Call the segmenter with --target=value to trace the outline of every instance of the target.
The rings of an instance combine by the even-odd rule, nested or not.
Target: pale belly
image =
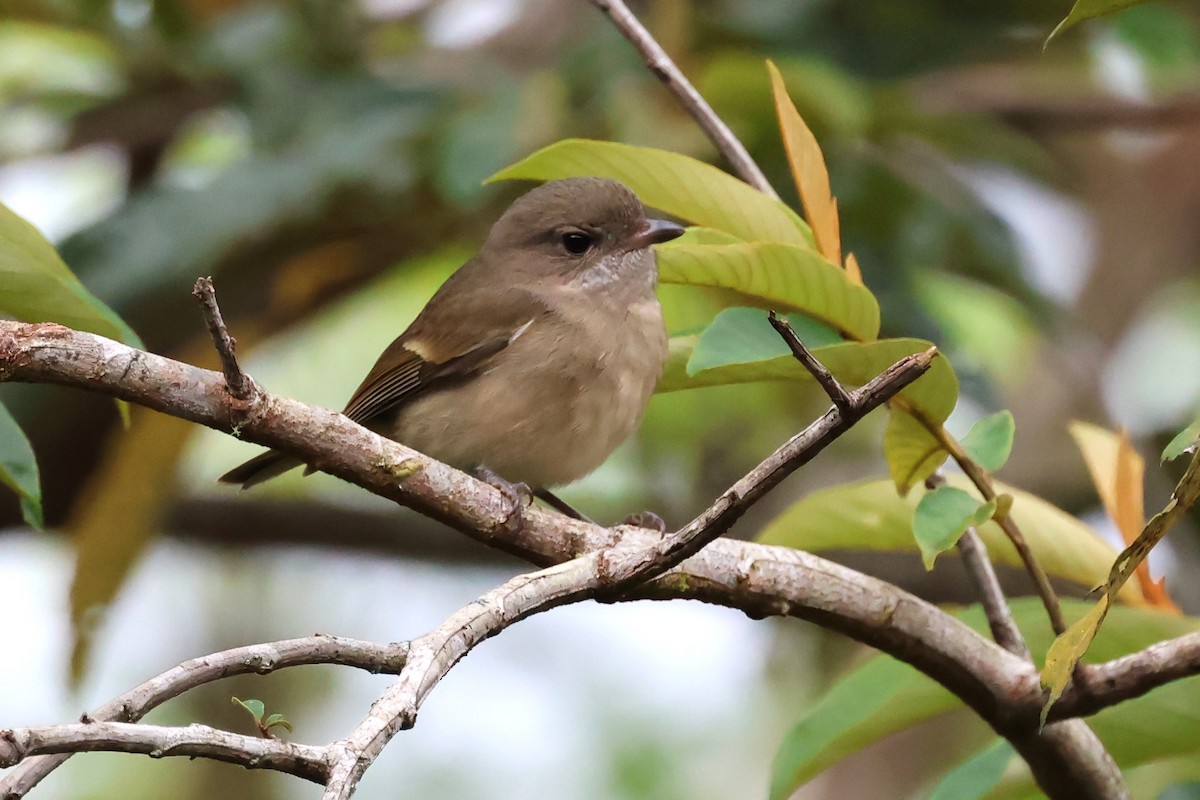
[[[597,468],[637,427],[661,374],[666,355],[666,336],[658,303],[652,299],[629,307],[622,324],[602,331],[584,314],[577,320],[562,317],[540,335],[519,338],[496,358],[494,366],[460,383],[433,391],[410,402],[399,412],[391,434],[399,441],[463,470],[486,466],[510,482],[524,482],[535,488],[561,485],[579,479]]]

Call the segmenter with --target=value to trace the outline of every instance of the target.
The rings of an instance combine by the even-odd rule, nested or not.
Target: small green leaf
[[[798,310],[846,333],[846,338],[869,342],[877,336],[880,324],[879,305],[868,288],[851,280],[845,271],[810,249],[793,245],[765,242],[743,242],[734,244],[665,246],[657,251],[660,280],[665,283],[730,289],[758,300],[765,306]]]
[[[281,727],[292,733],[293,726],[282,714],[274,713],[265,719],[262,723],[263,730],[269,730],[273,727]]]
[[[977,526],[990,519],[996,508],[996,500],[984,502],[955,487],[941,486],[921,498],[913,516],[913,532],[927,570],[932,570],[937,555],[953,547],[969,526]]]
[[[241,700],[235,696],[231,698],[233,703],[242,707],[253,717],[257,726],[261,726],[263,716],[265,713],[265,705],[262,701],[255,699]]]
[[[1172,460],[1186,453],[1193,452],[1200,443],[1200,419],[1197,419],[1173,438],[1164,449],[1161,456],[1161,462]]]
[[[18,494],[24,519],[30,526],[40,529],[44,525],[38,467],[32,447],[17,422],[4,406],[0,403],[0,482],[8,486]]]
[[[1130,7],[1148,1],[1146,0],[1077,0],[1068,14],[1054,29],[1045,41],[1043,47],[1048,46],[1051,41],[1080,22],[1091,19],[1113,14]]]
[[[35,227],[0,203],[0,314],[28,322],[54,322],[122,341],[132,346],[143,347],[140,339],[117,315],[88,291],[69,269],[52,246]]]
[[[739,307],[727,309],[719,313],[701,334],[687,363],[688,376],[726,365],[752,362],[775,358],[794,359],[787,344],[769,323],[766,310]],[[784,318],[792,325],[801,341],[811,350],[843,342],[837,332],[825,325],[801,314],[784,314]]]
[[[778,242],[813,248],[812,234],[806,223],[786,205],[713,166],[678,153],[611,142],[576,139],[567,139],[548,146],[490,177],[488,181],[522,179],[545,181],[570,177],[595,176],[620,181],[633,190],[646,205],[693,223],[726,232],[747,241]]]
[[[1008,765],[1016,755],[1015,751],[1005,738],[997,738],[993,744],[978,752],[959,764],[946,775],[929,796],[928,800],[978,800],[983,797],[1000,782]]]
[[[1003,410],[979,419],[961,441],[962,447],[973,460],[989,472],[996,472],[1005,464],[1011,453],[1015,431],[1015,421],[1010,411]]]

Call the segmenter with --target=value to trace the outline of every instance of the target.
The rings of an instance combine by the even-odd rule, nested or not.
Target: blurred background
[[[5,0],[0,3],[0,200],[40,227],[83,281],[132,325],[153,351],[209,367],[217,365],[190,291],[197,275],[212,275],[245,367],[270,391],[336,408],[446,276],[480,244],[490,223],[526,185],[482,183],[494,171],[555,140],[575,135],[678,150],[722,165],[712,147],[604,18],[584,0],[292,0]],[[1200,408],[1200,21],[1195,3],[1153,3],[1074,29],[1043,52],[1042,41],[1071,4],[1045,1],[657,0],[633,8],[744,141],[788,202],[794,201],[762,59],[778,61],[797,105],[825,148],[847,243],[883,306],[884,334],[928,337],[949,353],[964,389],[950,429],[962,434],[982,413],[1011,407],[1018,425],[1014,457],[1000,476],[1110,531],[1065,424],[1073,418],[1128,428],[1147,461],[1147,510],[1160,508],[1183,465],[1157,468],[1157,452]],[[0,495],[0,583],[11,597],[0,677],[0,727],[61,722],[187,657],[246,643],[323,632],[388,641],[413,637],[525,566],[329,476],[290,476],[246,494],[216,485],[214,478],[258,449],[137,408],[126,431],[110,400],[63,388],[4,385],[0,395],[30,436],[42,468],[48,531],[24,529],[14,497]],[[364,781],[359,797],[727,798],[765,796],[771,760],[784,731],[862,651],[798,621],[752,622],[731,611],[678,602],[564,608],[525,622],[474,652],[432,695],[415,729],[399,735]],[[639,437],[564,496],[603,522],[651,507],[677,527],[824,405],[797,385],[721,387],[656,397]],[[221,683],[172,702],[150,719],[251,729],[229,695],[260,698],[295,724],[299,742],[337,738],[359,720],[387,680],[324,667]],[[319,797],[319,788],[219,764],[87,754],[54,773],[33,796],[51,798]],[[879,744],[801,791],[804,798],[917,796],[980,738],[966,715]],[[883,475],[879,419],[870,419],[799,473],[734,531],[744,537],[793,499],[822,486]],[[940,601],[969,601],[954,557],[926,576],[916,555],[840,554],[846,561]],[[1200,587],[1177,578],[1198,565],[1195,526],[1176,529],[1154,566],[1185,611],[1200,612]],[[673,332],[704,321],[664,289]]]

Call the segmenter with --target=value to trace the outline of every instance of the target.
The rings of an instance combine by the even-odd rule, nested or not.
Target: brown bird
[[[639,199],[623,184],[599,178],[573,178],[546,183],[517,199],[494,225],[482,249],[447,280],[403,334],[386,349],[343,410],[350,419],[439,460],[482,477],[514,497],[514,488],[543,490],[577,480],[597,468],[636,429],[663,370],[668,343],[656,290],[657,269],[651,246],[679,237],[685,229],[671,222],[647,217]],[[223,475],[219,480],[248,488],[301,465],[298,459],[270,450]],[[547,492],[537,492],[562,510],[572,511]]]

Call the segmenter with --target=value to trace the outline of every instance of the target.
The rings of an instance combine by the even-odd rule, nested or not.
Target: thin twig
[[[667,88],[696,121],[729,164],[742,179],[768,196],[778,199],[777,194],[744,146],[695,88],[622,0],[590,0],[598,9],[607,16],[618,30],[640,53],[649,69]]]
[[[994,639],[1003,648],[1031,662],[1030,651],[1015,621],[984,543],[974,528],[970,526],[956,544],[963,563],[980,596],[987,620]],[[939,471],[925,481],[928,490],[934,490],[946,482],[943,474]]]
[[[1015,548],[1034,584],[1035,589],[1043,604],[1055,634],[1060,635],[1067,629],[1058,597],[1047,575],[1035,556],[1011,514],[1004,514],[997,519],[997,523]],[[957,464],[986,501],[996,499],[997,495],[991,476],[965,452],[957,440],[940,424],[933,422],[904,403],[904,397],[892,402],[912,415],[937,441]]]
[[[407,658],[407,643],[383,644],[318,634],[313,636],[240,647],[185,661],[133,688],[85,715],[85,720],[135,722],[153,709],[193,688],[231,676],[246,674],[266,674],[278,669],[303,665],[332,664],[354,667],[378,674],[399,674]],[[57,754],[31,757],[0,779],[0,798],[21,798],[48,774],[70,757],[70,751]]]
[[[1031,548],[1011,514],[1004,514],[996,520],[1016,550],[1033,582],[1049,618],[1052,628],[1056,635],[1061,635],[1067,628],[1059,600],[1047,574],[1037,560]],[[950,451],[952,457],[987,502],[998,497],[989,474],[963,451],[947,433],[945,439],[954,442],[954,447]]]
[[[41,755],[104,751],[146,754],[154,758],[171,757],[208,758],[252,768],[268,769],[288,773],[320,784],[327,780],[333,748],[307,745],[228,732],[200,724],[172,727],[113,722],[90,722],[31,728],[0,730],[0,768],[14,765],[26,758]]]
[[[247,400],[251,391],[252,385],[239,366],[236,356],[236,342],[228,332],[216,299],[215,289],[211,277],[202,277],[197,279],[192,294],[200,301],[205,321],[220,359],[228,393],[237,400]]]
[[[810,373],[826,393],[839,411],[845,412],[851,408],[851,401],[849,393],[832,374],[808,349],[802,342],[794,329],[786,319],[780,318],[773,310],[768,312],[768,320],[789,347],[794,356]]]

